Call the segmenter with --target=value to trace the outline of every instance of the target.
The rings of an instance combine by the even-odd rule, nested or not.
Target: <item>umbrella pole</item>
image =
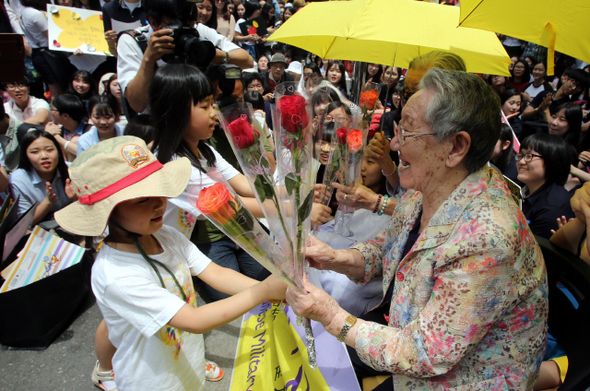
[[[391,64],[392,71],[387,82],[386,91],[385,102],[383,115],[385,115],[385,111],[387,107],[387,102],[389,94],[389,87],[393,72],[393,69],[395,62],[397,50],[397,45],[396,43],[396,48],[394,52],[394,56],[392,62],[392,66]],[[380,128],[380,132],[383,136],[383,128],[384,122],[385,121],[381,120]],[[398,76],[398,83],[399,81],[399,74]]]

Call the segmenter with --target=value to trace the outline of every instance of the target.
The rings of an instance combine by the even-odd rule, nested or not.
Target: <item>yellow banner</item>
[[[231,391],[265,391],[326,390],[330,389],[320,370],[312,370],[308,363],[307,352],[305,345],[289,321],[281,305],[265,303],[246,315],[251,315],[243,322],[232,380]]]

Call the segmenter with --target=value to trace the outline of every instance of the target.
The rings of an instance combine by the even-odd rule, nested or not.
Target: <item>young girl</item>
[[[89,100],[94,96],[98,94],[96,82],[90,73],[84,70],[79,70],[73,73],[67,92],[68,93],[76,95],[87,105],[88,109]]]
[[[53,212],[58,211],[72,202],[73,194],[67,195],[65,188],[69,180],[67,167],[59,144],[50,133],[39,130],[34,130],[25,134],[20,144],[20,159],[19,168],[10,175],[10,184],[14,197],[20,196],[18,210],[19,216],[26,212],[34,203],[38,201],[33,220],[33,225],[53,217]]]
[[[212,88],[206,76],[195,67],[183,64],[168,64],[158,69],[150,85],[149,101],[155,126],[154,149],[160,162],[164,163],[187,156],[192,166],[192,172],[189,184],[180,196],[170,200],[164,219],[167,225],[174,227],[197,244],[200,250],[219,265],[238,271],[252,278],[260,280],[268,276],[268,271],[226,236],[201,219],[196,221],[200,214],[195,205],[200,189],[225,179],[242,198],[245,205],[257,217],[264,217],[245,176],[238,171],[204,141],[211,138],[215,128],[216,116],[212,105],[213,101]],[[204,287],[203,297],[207,300],[216,300],[228,297],[210,285]]]
[[[338,88],[343,95],[346,96],[348,95],[346,81],[346,73],[344,63],[341,61],[335,60],[328,63],[326,74],[326,78],[334,87]]]
[[[78,139],[77,152],[78,157],[84,150],[101,141],[114,137],[123,135],[125,129],[121,126],[115,124],[119,119],[119,106],[117,101],[114,96],[104,95],[96,95],[91,100],[89,104],[90,120],[94,125],[88,132],[84,134]]]
[[[201,334],[231,321],[266,300],[283,300],[285,285],[274,277],[260,283],[213,263],[185,238],[172,228],[162,226],[168,197],[178,196],[185,189],[191,173],[191,166],[188,159],[178,159],[162,166],[140,138],[125,136],[104,141],[89,149],[71,165],[72,187],[79,197],[78,201],[56,214],[56,220],[66,230],[82,235],[99,236],[108,225],[109,232],[92,268],[92,288],[108,328],[109,338],[117,349],[112,361],[117,377],[117,387],[121,390],[203,390],[205,379],[204,342]],[[190,275],[195,275],[219,289],[235,295],[225,300],[196,308],[196,295]]]
[[[545,238],[551,238],[552,231],[558,230],[557,218],[564,216],[568,219],[574,217],[570,204],[570,195],[564,186],[567,180],[570,169],[570,164],[566,142],[557,136],[543,133],[537,133],[526,138],[521,145],[520,152],[517,156],[518,180],[525,184],[521,191],[524,199],[522,209],[532,233]]]
[[[520,117],[522,110],[522,93],[514,88],[508,88],[499,94],[502,107],[502,111],[508,120],[517,137],[521,135],[523,128],[522,121]]]

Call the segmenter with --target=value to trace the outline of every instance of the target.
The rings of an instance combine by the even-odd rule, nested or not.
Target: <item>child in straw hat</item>
[[[73,163],[69,170],[73,188],[79,200],[55,214],[56,220],[64,228],[79,235],[98,236],[109,226],[109,233],[92,269],[92,288],[109,330],[109,338],[117,349],[112,361],[119,390],[203,390],[205,381],[204,343],[201,334],[229,322],[265,301],[284,299],[285,285],[273,276],[259,282],[213,263],[180,233],[163,225],[162,220],[168,197],[176,197],[186,188],[192,167],[186,157],[161,165],[139,137],[121,136],[100,142],[83,153]],[[216,288],[235,296],[197,308],[191,275],[195,275]]]

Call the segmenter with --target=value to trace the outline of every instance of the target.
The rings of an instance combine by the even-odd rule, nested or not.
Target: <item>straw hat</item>
[[[119,136],[101,142],[91,147],[76,158],[69,169],[73,189],[78,197],[77,201],[55,213],[55,218],[59,225],[68,231],[79,235],[90,236],[98,236],[104,232],[110,215],[115,206],[124,201],[145,197],[178,197],[186,187],[191,173],[191,163],[186,157],[162,165],[147,147],[144,141],[139,138],[130,136]]]

